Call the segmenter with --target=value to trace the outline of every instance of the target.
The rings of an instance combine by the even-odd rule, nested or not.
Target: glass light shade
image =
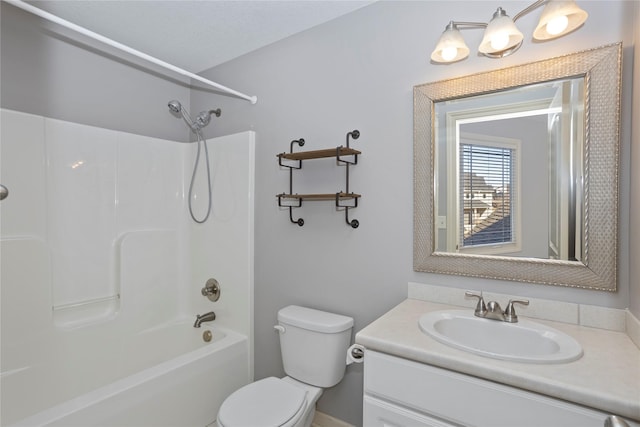
[[[465,42],[459,30],[453,24],[449,24],[446,29],[442,34],[434,50],[431,55],[431,60],[435,62],[444,63],[455,62],[463,59],[468,56],[470,51]]]
[[[576,1],[550,0],[544,8],[537,26],[533,34],[533,38],[537,40],[547,40],[562,36],[574,30],[582,25],[588,17],[588,13],[577,6]],[[560,25],[565,21],[567,25]]]
[[[512,19],[499,7],[493,18],[485,30],[483,39],[478,49],[483,55],[493,57],[501,57],[506,56],[518,49],[524,39],[523,35],[518,29]]]

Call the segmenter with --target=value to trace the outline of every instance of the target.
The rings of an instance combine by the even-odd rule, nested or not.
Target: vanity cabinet
[[[367,427],[404,427],[485,426],[526,427],[554,426],[571,427],[603,427],[609,414],[575,404],[440,368],[373,351],[367,349],[364,366],[364,376],[363,425]],[[640,424],[627,421],[630,426],[640,427]]]

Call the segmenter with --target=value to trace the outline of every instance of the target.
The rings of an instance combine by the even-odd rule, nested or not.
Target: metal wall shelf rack
[[[361,152],[349,147],[350,139],[358,139],[361,134],[357,129],[346,134],[346,146],[339,146],[334,148],[310,151],[293,152],[294,143],[301,147],[305,145],[305,140],[301,138],[290,142],[290,153],[281,153],[277,155],[280,167],[289,168],[289,192],[277,195],[279,206],[288,208],[290,221],[300,226],[304,226],[304,221],[301,217],[294,221],[292,209],[302,206],[303,200],[316,201],[334,201],[337,209],[345,209],[345,222],[353,228],[359,227],[359,221],[355,219],[349,220],[349,209],[356,208],[361,195],[349,191],[349,166],[357,164],[358,156]],[[293,193],[293,169],[302,169],[302,160],[321,159],[322,158],[335,158],[338,165],[345,167],[345,180],[346,190],[335,193],[305,194]]]

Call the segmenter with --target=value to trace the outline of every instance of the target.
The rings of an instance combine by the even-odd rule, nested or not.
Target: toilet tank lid
[[[344,331],[350,329],[354,323],[353,318],[341,315],[299,306],[292,305],[282,308],[278,313],[278,322],[283,323],[313,331],[325,333],[335,333]]]

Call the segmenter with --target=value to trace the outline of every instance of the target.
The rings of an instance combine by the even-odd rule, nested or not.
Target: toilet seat
[[[302,389],[275,377],[268,377],[243,387],[231,394],[223,403],[218,414],[218,426],[223,427],[233,427],[237,426],[248,427],[266,426],[271,427],[282,427],[294,425],[303,415],[307,406],[306,397],[307,393]]]

